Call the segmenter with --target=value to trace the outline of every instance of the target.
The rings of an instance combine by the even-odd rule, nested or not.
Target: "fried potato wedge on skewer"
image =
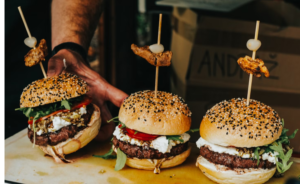
[[[160,53],[155,54],[150,51],[149,46],[139,47],[137,45],[133,44],[131,46],[131,50],[137,55],[147,60],[151,65],[158,66],[170,66],[172,57],[172,53],[171,51],[167,51]]]
[[[37,48],[34,48],[29,51],[25,56],[25,60],[24,58],[25,64],[26,66],[30,67],[35,65],[42,61],[45,61],[45,57],[46,57],[48,53],[47,50],[46,40],[44,39],[42,39],[39,44]]]
[[[239,58],[237,62],[242,69],[247,73],[250,74],[252,74],[257,77],[261,77],[262,72],[265,76],[265,77],[269,77],[269,72],[267,68],[264,64],[263,60],[262,60],[258,58],[254,60],[250,57],[248,56],[243,57]]]

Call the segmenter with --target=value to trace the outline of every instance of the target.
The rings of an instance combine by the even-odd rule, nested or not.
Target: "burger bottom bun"
[[[126,163],[127,166],[134,168],[146,170],[154,170],[154,173],[158,173],[160,172],[160,168],[168,168],[176,166],[182,164],[187,158],[190,154],[191,150],[191,148],[190,146],[187,150],[180,154],[173,157],[170,157],[165,160],[159,159],[145,159],[131,158],[127,158]],[[114,146],[114,150],[116,153],[116,150]]]
[[[100,127],[101,125],[100,110],[97,106],[93,104],[94,108],[94,111],[86,128],[78,132],[77,133],[73,138],[69,138],[69,139],[54,146],[46,145],[48,146],[43,146],[35,145],[37,146],[43,151],[47,154],[52,156],[55,160],[56,162],[61,163],[64,161],[67,162],[73,162],[65,159],[64,155],[69,154],[75,152],[81,148],[85,146],[96,137],[99,132]]]
[[[256,184],[263,183],[267,181],[273,176],[276,171],[276,167],[275,167],[271,169],[256,169],[252,168],[248,169],[238,169],[238,168],[233,170],[225,166],[220,165],[209,162],[208,160],[201,156],[200,155],[197,159],[196,166],[198,166],[202,172],[203,173],[210,179],[218,183],[223,184],[234,184],[238,183],[249,184]]]

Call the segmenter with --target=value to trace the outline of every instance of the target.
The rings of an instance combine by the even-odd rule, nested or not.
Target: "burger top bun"
[[[131,94],[130,96],[126,98],[121,106],[119,113],[119,120],[127,126],[128,128],[136,130],[144,133],[160,135],[179,135],[189,130],[191,125],[191,113],[189,109],[182,98],[177,96],[170,93],[159,91],[157,93],[157,98],[154,98],[154,91],[148,91],[142,91]]]
[[[217,104],[209,110],[206,113],[200,125],[200,133],[201,137],[211,143],[223,146],[248,147],[256,147],[266,145],[272,143],[280,137],[283,127],[279,116],[275,110],[261,102],[254,100],[250,100],[249,106],[246,105],[246,99],[239,99],[232,99],[227,101],[223,101]]]
[[[20,103],[20,107],[34,107],[57,102],[61,101],[65,99],[68,99],[80,96],[86,94],[88,91],[88,87],[85,81],[73,74],[65,73],[58,76],[51,77],[38,80],[33,82],[26,87],[25,87],[21,96]]]

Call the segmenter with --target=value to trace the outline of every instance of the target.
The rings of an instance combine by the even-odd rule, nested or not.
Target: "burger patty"
[[[132,145],[129,143],[118,140],[114,135],[113,140],[113,144],[116,148],[120,148],[120,150],[124,152],[129,158],[131,158],[135,157],[141,159],[160,159],[178,155],[182,153],[188,149],[188,142],[187,142],[183,144],[179,144],[173,147],[172,148],[170,152],[171,153],[162,153],[155,149],[147,147],[142,146]]]
[[[211,162],[222,165],[226,166],[232,169],[235,168],[259,168],[268,169],[273,168],[276,166],[275,164],[268,161],[269,160],[264,160],[260,159],[259,164],[258,166],[257,164],[257,160],[255,159],[247,158],[243,158],[239,156],[232,155],[224,153],[220,153],[214,152],[208,149],[207,147],[203,146],[200,149],[200,155],[202,156]]]
[[[41,135],[37,135],[36,133],[36,139],[35,144],[38,145],[52,145],[52,146],[64,141],[75,136],[77,132],[87,127],[85,126],[83,126],[79,127],[75,125],[71,124],[71,125],[64,127],[59,130],[54,132],[49,132]],[[94,108],[92,104],[91,104],[87,106],[87,113],[81,116],[84,118],[84,123],[86,126],[89,122],[92,114],[94,110]],[[32,143],[34,142],[34,133],[29,127],[28,129],[28,136]]]

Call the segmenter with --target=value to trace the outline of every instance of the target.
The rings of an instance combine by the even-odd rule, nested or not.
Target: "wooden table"
[[[93,141],[85,147],[77,152],[68,156],[67,159],[71,159],[75,162],[67,164],[56,164],[52,158],[46,155],[38,148],[32,148],[32,145],[27,136],[27,129],[26,129],[5,140],[5,180],[23,183],[37,184],[46,183],[77,184],[111,183],[112,184],[127,183],[148,184],[162,183],[166,184],[171,183],[190,183],[188,184],[198,183],[207,184],[214,183],[202,174],[195,164],[196,159],[199,154],[199,149],[193,144],[191,144],[192,150],[190,157],[181,165],[170,169],[162,169],[161,174],[155,174],[151,171],[138,170],[127,167],[119,171],[114,171],[115,160],[106,160],[94,157],[91,155],[103,155],[111,148],[109,142],[104,143],[100,143]],[[266,183],[278,184],[282,183],[291,177],[298,177],[300,174],[300,161],[294,158],[292,160],[299,162],[293,164],[290,170],[286,172],[284,178],[273,178]]]

